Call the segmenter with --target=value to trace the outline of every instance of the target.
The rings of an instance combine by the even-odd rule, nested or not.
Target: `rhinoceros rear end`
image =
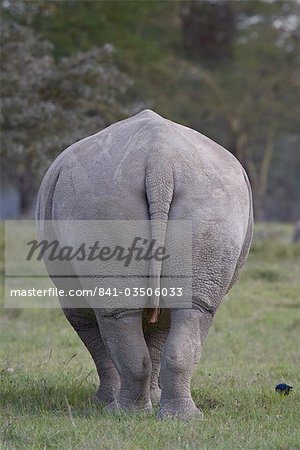
[[[253,233],[253,217],[251,189],[246,173],[235,157],[222,147],[194,130],[172,122],[149,110],[145,110],[133,117],[114,124],[103,130],[74,144],[63,152],[50,167],[42,183],[38,197],[37,216],[40,238],[47,238],[45,221],[148,221],[152,237],[160,249],[164,247],[168,231],[173,221],[188,221],[191,225],[191,277],[191,307],[172,308],[159,314],[162,300],[161,290],[164,285],[163,272],[170,274],[170,260],[152,259],[149,264],[149,272],[143,281],[145,289],[150,288],[149,300],[152,309],[146,323],[143,319],[143,307],[101,309],[94,306],[89,298],[81,299],[81,308],[63,308],[66,316],[89,350],[96,364],[101,383],[96,399],[109,403],[108,409],[142,409],[148,411],[151,407],[151,399],[157,399],[160,395],[158,380],[161,353],[164,346],[160,377],[161,393],[159,417],[188,417],[200,414],[190,395],[189,382],[195,362],[200,358],[202,347],[215,313],[222,299],[235,282],[248,255]],[[76,264],[72,264],[73,283],[81,284]]]

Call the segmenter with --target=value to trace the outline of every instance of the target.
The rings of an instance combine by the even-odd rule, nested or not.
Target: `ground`
[[[204,413],[204,420],[194,419],[190,422],[170,421],[158,422],[154,413],[148,417],[123,414],[112,416],[103,413],[101,407],[93,406],[90,401],[97,384],[96,372],[87,352],[59,310],[19,310],[1,309],[0,374],[1,378],[0,405],[0,448],[51,449],[124,449],[129,450],[150,449],[300,449],[300,375],[299,332],[300,328],[299,275],[300,245],[291,244],[292,227],[288,225],[260,224],[256,230],[256,237],[249,260],[239,282],[225,299],[216,316],[214,325],[207,340],[202,358],[193,377],[192,390],[194,400]],[[276,384],[283,381],[295,387],[290,396],[282,396],[274,391]]]

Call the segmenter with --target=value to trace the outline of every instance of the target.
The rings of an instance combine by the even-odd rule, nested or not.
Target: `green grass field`
[[[292,227],[288,225],[260,225],[256,228],[256,238],[246,267],[239,282],[224,300],[207,340],[202,358],[194,375],[192,386],[194,400],[205,414],[204,420],[194,419],[190,422],[170,421],[158,421],[154,415],[140,416],[121,414],[113,416],[102,413],[101,407],[93,406],[90,401],[97,384],[96,374],[89,355],[59,310],[1,310],[1,346],[0,353],[1,397],[0,448],[49,449],[201,449],[300,449],[300,372],[299,368],[300,292],[300,246],[291,244]],[[295,387],[290,396],[282,396],[274,392],[274,386],[283,380]]]

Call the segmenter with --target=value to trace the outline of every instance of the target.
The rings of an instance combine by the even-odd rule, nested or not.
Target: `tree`
[[[196,59],[202,58],[208,61],[218,62],[232,58],[233,43],[235,32],[235,17],[231,2],[224,0],[216,2],[197,0],[187,0],[183,2],[181,10],[183,39],[184,46],[188,55]]]
[[[193,85],[194,102],[201,106],[193,126],[197,127],[196,121],[206,125],[209,135],[214,137],[232,152],[246,168],[250,177],[254,193],[256,219],[265,219],[265,203],[270,175],[270,170],[275,150],[278,154],[278,145],[284,141],[286,146],[288,136],[297,135],[299,126],[297,111],[299,100],[299,39],[300,29],[296,14],[299,9],[299,5],[292,8],[287,4],[282,8],[284,2],[275,2],[271,5],[264,2],[255,2],[255,7],[252,11],[252,3],[248,4],[248,8],[241,9],[241,5],[235,6],[236,21],[239,31],[235,41],[233,61],[213,66],[206,64],[205,60],[190,64],[186,70],[190,75],[190,81]],[[210,8],[217,7],[217,3],[209,4]]]
[[[2,113],[1,117],[3,176],[12,181],[19,191],[21,204],[21,211],[25,212],[28,208],[34,192],[36,173],[46,163],[47,153],[43,139],[44,130],[47,123],[57,116],[57,106],[51,101],[46,99],[40,92],[47,89],[48,83],[56,73],[54,61],[51,55],[52,47],[49,42],[38,40],[31,29],[3,19],[2,24]]]
[[[130,108],[123,105],[122,96],[131,83],[130,79],[118,70],[113,61],[114,47],[108,43],[100,48],[93,48],[86,52],[78,52],[57,62],[52,57],[53,46],[49,42],[40,38],[30,27],[22,25],[10,19],[3,19],[2,27],[2,117],[1,115],[3,175],[19,189],[21,213],[26,213],[31,204],[42,173],[56,155],[73,142],[106,126],[116,120],[124,117],[132,112]]]

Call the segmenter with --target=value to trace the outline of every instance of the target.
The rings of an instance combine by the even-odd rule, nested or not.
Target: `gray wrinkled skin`
[[[186,418],[202,415],[191,398],[190,383],[193,370],[199,360],[204,342],[216,311],[222,299],[237,279],[247,257],[252,238],[253,223],[251,190],[245,171],[233,155],[211,140],[195,131],[165,119],[150,110],[145,110],[133,117],[115,124],[72,145],[57,158],[47,172],[40,188],[37,209],[37,219],[100,219],[137,220],[160,219],[164,224],[169,220],[190,219],[193,224],[193,309],[176,309],[159,314],[157,323],[152,324],[144,317],[142,310],[118,311],[90,309],[88,300],[83,300],[85,309],[64,309],[65,315],[88,349],[94,361],[101,381],[94,400],[107,404],[107,410],[126,409],[140,411],[151,411],[151,401],[160,401],[159,418],[175,417]],[[40,237],[44,237],[42,222],[39,222]],[[72,287],[78,282],[72,279]]]

